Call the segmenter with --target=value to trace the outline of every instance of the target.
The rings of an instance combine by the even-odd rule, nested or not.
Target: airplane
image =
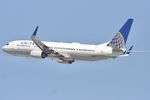
[[[125,46],[126,46],[127,39],[130,31],[131,25],[132,27],[133,19],[131,18],[129,18],[126,22],[110,41],[107,42],[102,44],[94,45],[86,44],[82,44],[75,42],[70,43],[56,42],[52,42],[42,41],[38,39],[36,35],[38,30],[38,25],[36,28],[33,33],[31,37],[32,40],[17,40],[10,42],[2,47],[2,50],[7,53],[16,56],[22,56],[38,58],[43,58],[41,59],[47,58],[56,59],[58,63],[69,64],[71,64],[76,61],[97,61],[109,59],[113,59],[114,58],[128,56],[130,53],[133,47],[133,45],[127,50]]]

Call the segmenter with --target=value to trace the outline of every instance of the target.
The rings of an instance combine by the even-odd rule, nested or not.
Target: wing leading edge
[[[71,60],[65,57],[65,55],[61,54],[58,52],[50,48],[37,38],[36,36],[38,28],[38,26],[37,26],[31,37],[31,38],[33,41],[42,51],[41,57],[44,58],[48,57],[49,53],[50,54],[56,55],[59,59],[58,62],[61,63],[67,63],[71,64],[71,63],[75,61],[73,60]]]

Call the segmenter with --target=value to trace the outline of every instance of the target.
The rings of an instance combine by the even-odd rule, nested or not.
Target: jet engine
[[[31,51],[30,55],[33,57],[38,58],[45,58],[49,55],[43,52],[38,50],[38,52],[36,49],[35,51]]]
[[[71,64],[75,61],[73,60],[66,60],[58,59],[57,61],[58,63],[67,64]]]

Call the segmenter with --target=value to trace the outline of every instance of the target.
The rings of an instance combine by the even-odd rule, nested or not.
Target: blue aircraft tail
[[[127,40],[130,30],[131,27],[133,22],[133,19],[128,19],[127,21],[122,27],[119,31],[120,32],[117,32],[115,36],[113,38],[108,44],[107,46],[110,46],[118,48],[125,48],[125,47]]]

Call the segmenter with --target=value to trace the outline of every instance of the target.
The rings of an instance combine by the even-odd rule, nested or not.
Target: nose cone
[[[6,52],[8,51],[8,47],[6,45],[2,47],[2,49],[5,53]]]

